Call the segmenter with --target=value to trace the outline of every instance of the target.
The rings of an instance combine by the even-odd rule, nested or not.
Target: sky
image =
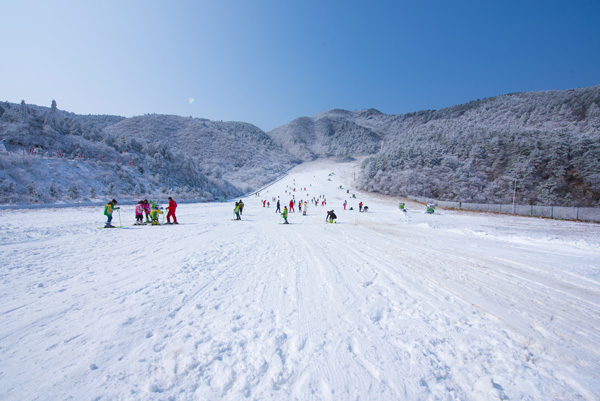
[[[297,118],[336,108],[352,110],[374,108],[390,115],[442,108],[507,93],[587,87],[600,84],[600,1],[594,0],[485,0],[371,1],[305,0],[114,0],[92,1],[70,0],[0,0],[0,101],[48,106],[55,99],[59,109],[81,114],[110,114],[128,117],[152,113],[249,122],[267,131]]]

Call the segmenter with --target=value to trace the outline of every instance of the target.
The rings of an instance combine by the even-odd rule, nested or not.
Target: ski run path
[[[242,221],[233,221],[233,202],[178,205],[179,226],[134,226],[133,206],[122,206],[120,213],[125,229],[96,229],[104,224],[103,207],[0,210],[0,400],[540,400],[600,400],[600,225],[438,209],[434,215],[424,214],[424,206],[409,202],[407,216],[399,211],[397,198],[357,192],[353,200],[345,190],[352,187],[359,163],[337,163],[324,160],[300,165],[256,196],[246,197]],[[308,206],[308,216],[290,212],[290,225],[284,225],[274,206],[263,208],[260,200],[279,196],[287,204],[291,198],[286,187],[296,187],[295,199],[326,195],[327,207]],[[337,224],[325,224],[325,211],[333,208],[338,216]],[[359,200],[370,206],[367,213],[357,212]],[[347,200],[354,211],[343,211],[342,201]]]

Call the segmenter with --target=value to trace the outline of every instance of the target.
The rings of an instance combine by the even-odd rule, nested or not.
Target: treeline
[[[161,197],[173,195],[183,199],[214,200],[237,196],[263,185],[293,165],[289,153],[285,164],[270,160],[264,153],[281,151],[263,132],[247,123],[213,123],[207,120],[168,116],[149,115],[130,119],[116,116],[82,116],[58,110],[54,101],[50,108],[28,105],[23,101],[20,105],[0,102],[0,138],[7,152],[0,151],[0,203],[76,201],[109,197],[135,198],[142,196]],[[232,145],[227,137],[214,143],[235,155],[221,158],[223,150],[203,152],[197,150],[211,148],[210,136],[223,137],[225,131],[230,135],[236,135],[238,144]],[[253,151],[257,146],[266,149],[257,159]],[[246,170],[241,178],[234,173],[241,168]],[[245,149],[235,152],[236,147]]]
[[[512,202],[515,178],[517,182],[517,202],[527,204],[575,206],[599,206],[600,197],[600,86],[583,89],[507,95],[478,101],[434,112],[421,113],[417,117],[421,122],[407,129],[389,133],[381,151],[364,161],[359,182],[361,188],[386,194],[423,196],[442,200],[499,203]],[[411,118],[403,116],[401,121],[405,122]]]

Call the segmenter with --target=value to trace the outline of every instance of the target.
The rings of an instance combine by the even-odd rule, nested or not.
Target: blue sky
[[[600,1],[552,0],[395,1],[231,0],[31,1],[0,0],[0,100],[48,106],[54,98],[61,109],[81,114],[112,114],[130,116],[154,113],[251,122],[266,131],[300,117],[335,108],[351,110],[374,108],[389,114],[441,108],[487,97],[514,92],[576,88],[600,84]]]

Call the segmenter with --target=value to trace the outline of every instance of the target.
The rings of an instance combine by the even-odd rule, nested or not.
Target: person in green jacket
[[[162,213],[158,206],[154,206],[151,211],[150,216],[151,214],[152,223],[150,224],[155,225],[160,225],[159,220],[159,215],[162,214]]]
[[[281,214],[282,218],[284,219],[284,223],[282,224],[289,224],[287,220],[288,212],[287,206],[285,206],[282,213]]]
[[[119,207],[115,207],[116,203],[118,202],[114,199],[106,204],[105,203],[104,211],[104,215],[107,216],[107,221],[105,227],[106,228],[114,228],[113,224],[112,226],[111,224],[113,211],[119,209]]]

